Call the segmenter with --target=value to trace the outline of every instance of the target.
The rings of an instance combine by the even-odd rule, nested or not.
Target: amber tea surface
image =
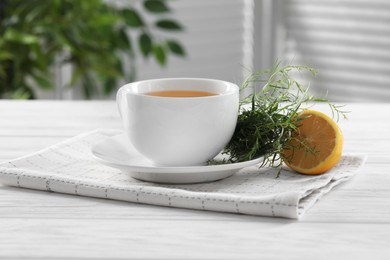
[[[197,97],[212,96],[219,95],[216,93],[206,91],[188,90],[164,90],[162,91],[154,91],[146,93],[145,94],[150,96],[169,97]]]

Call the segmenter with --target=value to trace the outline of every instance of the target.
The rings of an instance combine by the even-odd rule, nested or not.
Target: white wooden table
[[[351,180],[337,187],[320,201],[299,221],[292,220],[198,211],[136,204],[0,186],[0,259],[261,259],[390,259],[390,104],[348,104],[347,109],[352,111],[347,121],[340,122],[345,138],[345,152],[368,153],[368,160],[360,173]],[[83,132],[99,128],[121,128],[115,102],[101,101],[86,102],[32,101],[0,101],[0,161],[12,159],[38,150]]]

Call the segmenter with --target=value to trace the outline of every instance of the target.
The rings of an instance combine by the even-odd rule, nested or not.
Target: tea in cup
[[[224,81],[211,79],[191,78],[167,78],[141,81],[127,84],[120,88],[117,93],[117,103],[122,120],[125,134],[133,146],[139,153],[159,166],[187,166],[202,165],[220,153],[230,140],[236,127],[239,103],[239,89],[237,85]]]

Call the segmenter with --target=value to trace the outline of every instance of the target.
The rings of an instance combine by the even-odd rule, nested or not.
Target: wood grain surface
[[[358,175],[351,180],[338,186],[321,200],[299,220],[293,220],[198,211],[145,205],[0,186],[0,259],[285,259],[390,259],[390,104],[368,104],[352,103],[345,106],[350,112],[348,120],[339,121],[345,140],[344,153],[364,153],[368,155],[367,162]],[[120,129],[121,125],[115,103],[110,101],[9,101],[1,100],[0,105],[0,162],[28,154],[81,133],[98,128],[113,128]],[[325,106],[315,105],[314,109],[330,112]]]

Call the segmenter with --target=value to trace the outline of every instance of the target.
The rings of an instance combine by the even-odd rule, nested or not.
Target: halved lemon
[[[295,171],[304,174],[314,175],[323,173],[334,167],[340,159],[342,154],[343,140],[342,132],[336,122],[324,113],[313,110],[305,110],[297,116],[302,119],[297,122],[297,130],[290,142],[286,147],[283,152],[284,161],[286,165]]]

